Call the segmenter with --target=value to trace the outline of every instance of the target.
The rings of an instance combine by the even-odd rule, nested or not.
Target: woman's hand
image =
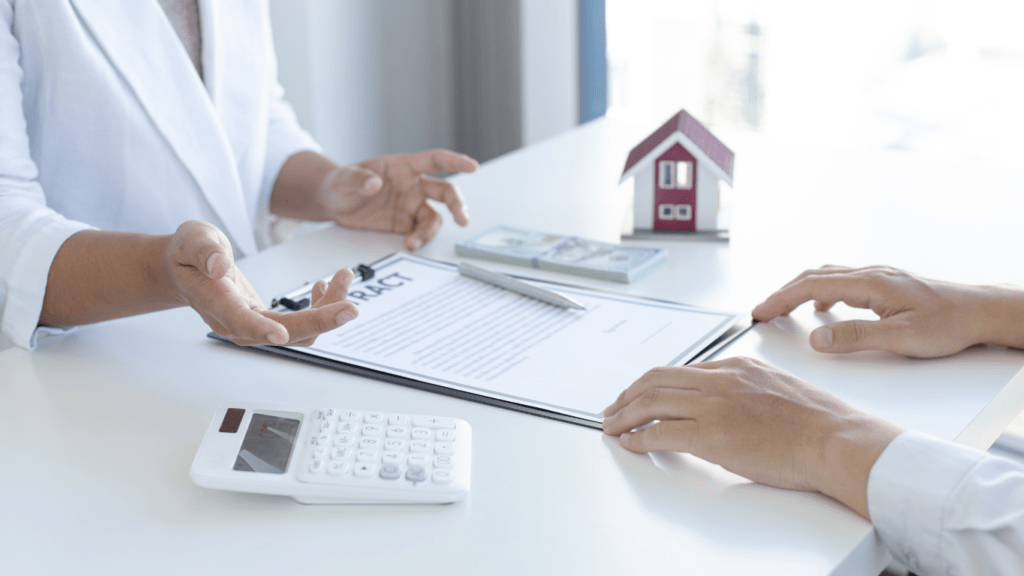
[[[310,308],[298,312],[280,313],[268,310],[235,264],[230,244],[222,232],[209,223],[197,221],[183,223],[171,238],[165,252],[165,262],[174,292],[180,301],[196,310],[213,331],[240,345],[311,345],[321,333],[335,329],[358,316],[358,309],[355,304],[346,301],[347,290],[354,277],[351,270],[343,269],[337,272],[329,284],[319,280],[313,287]]]
[[[395,232],[405,235],[406,246],[414,251],[437,235],[442,223],[442,216],[428,203],[427,199],[443,202],[452,214],[456,223],[462,226],[468,225],[468,215],[463,197],[455,185],[428,174],[439,172],[474,172],[479,164],[470,157],[447,150],[432,150],[418,153],[380,157],[352,166],[338,168],[323,182],[322,203],[337,222],[347,227]]]
[[[836,397],[782,371],[755,360],[736,358],[684,367],[652,369],[625,390],[605,412],[604,432],[619,436],[622,447],[634,452],[669,450],[690,453],[754,481],[782,488],[819,491],[836,498],[867,518],[867,481],[872,466],[888,444],[902,431],[899,427],[854,409]]]
[[[474,172],[479,164],[468,156],[447,150],[439,149],[416,153],[381,157],[350,166],[339,166],[321,155],[308,151],[295,154],[283,166],[275,183],[271,200],[271,212],[283,216],[316,221],[333,220],[346,227],[404,234],[406,246],[414,251],[437,235],[443,218],[427,199],[444,203],[460,226],[468,224],[468,215],[462,195],[453,183],[429,175],[438,172]]]
[[[817,311],[826,312],[839,301],[858,308],[868,308],[880,316],[878,321],[854,320],[833,323],[814,330],[810,337],[810,345],[817,351],[838,353],[865,350],[882,350],[920,358],[947,356],[977,343],[994,343],[1020,347],[1024,343],[1024,293],[1021,289],[964,285],[927,279],[890,267],[876,266],[856,269],[837,266],[825,266],[819,269],[807,271],[773,294],[751,312],[754,318],[763,321],[788,314],[802,303],[813,300]]]

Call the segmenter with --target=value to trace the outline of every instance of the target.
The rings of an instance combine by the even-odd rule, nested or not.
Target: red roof
[[[681,110],[638,145],[632,149],[627,159],[623,173],[629,170],[649,154],[674,133],[680,132],[692,142],[732,179],[735,154],[721,142],[705,127],[697,120],[684,110]]]

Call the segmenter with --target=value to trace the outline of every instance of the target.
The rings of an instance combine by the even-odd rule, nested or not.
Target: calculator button
[[[397,452],[384,452],[382,458],[382,464],[398,465],[402,464],[404,458],[404,454]]]
[[[440,442],[435,445],[435,454],[442,455],[450,455],[454,453],[454,444],[447,442]]]
[[[331,408],[323,409],[321,418],[324,420],[332,421],[337,418],[337,410]]]
[[[336,432],[345,434],[358,432],[358,424],[351,422],[341,422],[336,428]]]
[[[335,460],[327,464],[327,473],[333,475],[343,475],[347,473],[351,467],[351,463],[347,461],[343,461]]]
[[[383,445],[385,450],[398,451],[404,451],[405,447],[405,440],[399,439],[389,439],[385,440]]]
[[[363,463],[355,466],[353,470],[354,475],[358,477],[369,477],[373,476],[376,469],[376,465],[372,463]]]
[[[435,468],[453,468],[453,457],[446,455],[441,455],[434,458],[433,464]]]
[[[401,470],[398,465],[386,464],[381,467],[380,472],[380,477],[384,479],[391,480],[397,479],[401,477]]]
[[[402,438],[406,437],[409,433],[409,429],[405,426],[389,426],[386,431],[387,438]]]
[[[319,446],[314,449],[313,454],[313,458],[321,459],[325,458],[327,453],[328,447],[326,446]]]
[[[351,446],[355,440],[355,436],[346,434],[342,434],[334,437],[334,446]]]
[[[391,414],[388,419],[388,423],[392,425],[407,425],[409,422],[409,417],[404,414]]]
[[[333,421],[332,421],[327,420],[323,421],[320,428],[321,432],[329,432],[332,430],[333,426]]]
[[[410,467],[407,471],[406,478],[411,481],[416,482],[425,481],[427,477],[427,474],[425,469],[421,467]]]
[[[367,424],[362,427],[362,435],[367,436],[380,436],[382,431],[381,426],[373,424]]]
[[[364,422],[368,424],[384,424],[385,420],[385,414],[380,412],[370,412],[365,415]]]
[[[359,450],[356,455],[357,462],[377,462],[377,455],[376,451],[372,450]]]
[[[410,452],[419,453],[423,453],[428,452],[430,446],[428,442],[420,441],[412,441],[409,446],[410,448]]]
[[[432,438],[433,434],[431,430],[424,428],[414,428],[411,433],[412,440],[429,440]]]
[[[357,411],[351,410],[344,410],[339,415],[339,419],[343,422],[359,422],[361,414]]]
[[[314,474],[318,474],[324,471],[325,465],[325,461],[322,459],[315,459],[310,462],[309,471]]]
[[[323,432],[316,435],[317,445],[325,445],[329,444],[331,437],[330,433]]]
[[[410,467],[427,467],[429,460],[429,456],[421,454],[417,454],[409,456],[408,463]]]
[[[453,418],[430,416],[413,416],[413,426],[437,429],[449,429],[454,430],[456,426]]]
[[[454,442],[456,437],[454,430],[438,430],[436,434],[435,439],[439,442]]]
[[[380,447],[381,442],[379,438],[371,437],[362,437],[359,444],[360,449],[366,449],[375,450]]]
[[[453,473],[449,470],[437,470],[433,472],[431,477],[434,483],[441,484],[447,484],[451,482],[453,478]]]
[[[332,460],[348,460],[352,459],[355,452],[353,448],[345,447],[337,447],[331,451],[330,456]]]

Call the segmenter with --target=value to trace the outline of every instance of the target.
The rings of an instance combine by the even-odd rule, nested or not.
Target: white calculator
[[[208,488],[290,496],[301,503],[314,504],[354,503],[448,503],[463,499],[470,489],[471,429],[467,421],[446,417],[367,411],[342,408],[298,409],[252,404],[230,404],[218,409],[192,465],[190,475],[194,483]]]

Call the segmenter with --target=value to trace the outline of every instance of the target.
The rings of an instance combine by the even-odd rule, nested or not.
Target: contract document
[[[288,348],[292,352],[395,376],[403,382],[421,382],[461,393],[456,396],[489,398],[509,407],[529,407],[600,425],[603,410],[627,387],[652,367],[684,365],[739,322],[740,315],[662,301],[526,279],[529,283],[570,297],[586,305],[586,310],[560,308],[459,274],[455,265],[420,258],[407,254],[395,254],[372,265],[374,277],[352,283],[347,299],[359,305],[359,318],[319,337],[313,346]]]

